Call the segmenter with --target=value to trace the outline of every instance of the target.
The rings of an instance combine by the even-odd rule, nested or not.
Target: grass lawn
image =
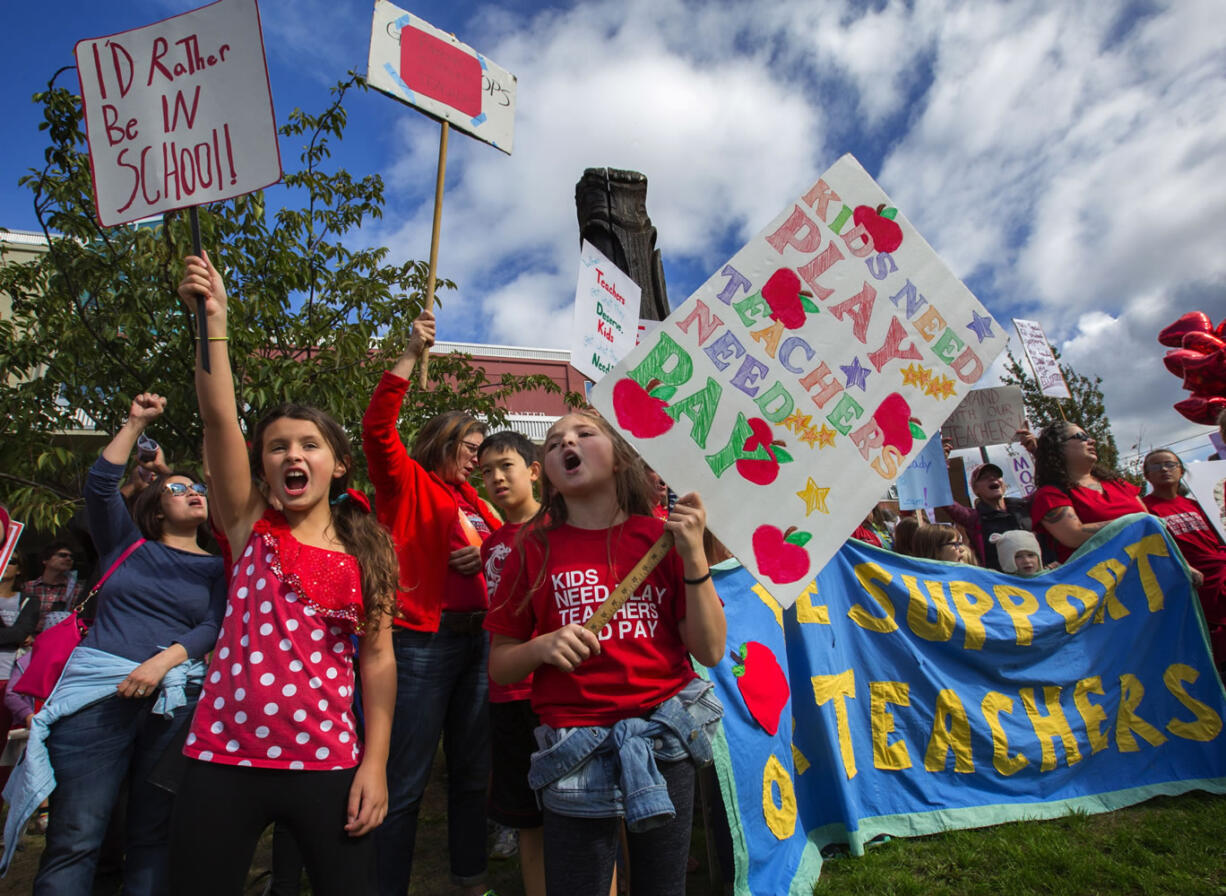
[[[1175,896],[1223,896],[1226,892],[1226,797],[1191,792],[1179,797],[1155,799],[1137,806],[1101,815],[1074,814],[1055,820],[1008,824],[979,830],[958,831],[908,840],[894,839],[871,849],[861,858],[844,857],[825,861],[814,896],[869,894],[884,896],[946,894],[1028,896],[1090,896],[1094,894],[1171,894]]]

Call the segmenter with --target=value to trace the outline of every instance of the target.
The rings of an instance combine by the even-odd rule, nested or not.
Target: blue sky
[[[561,4],[448,2],[400,5],[475,47],[519,78],[514,156],[457,134],[451,141],[440,272],[460,285],[441,310],[440,339],[567,347],[577,259],[573,185],[587,166],[633,167],[650,177],[648,208],[659,231],[671,300],[679,303],[845,151],[854,154],[997,319],[1036,318],[1079,372],[1101,376],[1120,450],[1174,442],[1190,449],[1208,429],[1187,423],[1170,406],[1186,394],[1163,367],[1155,333],[1187,309],[1226,317],[1226,177],[1226,57],[1217,1],[1189,0],[1167,3],[964,2],[683,2],[679,0],[595,0]],[[63,0],[52,13],[37,4],[9,5],[4,32],[6,140],[0,142],[0,227],[33,230],[38,225],[17,177],[40,162],[43,143],[30,96],[71,59],[76,40],[139,26],[198,5],[190,0]],[[335,161],[357,175],[378,171],[388,183],[388,215],[357,238],[390,247],[396,257],[427,257],[438,128],[420,114],[374,92],[349,103],[350,126]],[[274,101],[280,120],[294,107],[321,110],[329,87],[350,68],[365,69],[372,3],[362,0],[265,0],[261,8]],[[282,145],[287,164],[299,147]]]

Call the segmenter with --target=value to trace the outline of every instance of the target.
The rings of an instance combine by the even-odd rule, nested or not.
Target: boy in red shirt
[[[528,782],[530,756],[537,748],[533,732],[540,722],[531,707],[532,676],[510,685],[499,685],[491,680],[489,686],[492,764],[488,814],[495,822],[518,831],[521,868],[526,896],[545,896],[542,815]],[[487,437],[478,449],[477,460],[487,493],[507,522],[482,544],[481,553],[491,610],[506,599],[498,593],[503,563],[512,552],[517,531],[540,510],[533,490],[541,471],[536,445],[518,432],[504,431]]]

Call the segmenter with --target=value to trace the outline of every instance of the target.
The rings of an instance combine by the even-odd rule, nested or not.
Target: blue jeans
[[[392,635],[397,665],[397,693],[387,770],[390,809],[383,823],[375,832],[379,893],[383,896],[404,896],[409,884],[419,808],[441,735],[446,759],[448,791],[448,844],[452,880],[461,886],[482,881],[486,868],[486,796],[490,769],[487,665],[488,661],[488,634],[461,634],[442,629],[436,633],[399,629]]]
[[[155,698],[133,699],[111,696],[55,723],[46,742],[58,783],[50,798],[49,827],[33,891],[38,896],[77,896],[91,891],[98,856],[119,791],[127,777],[129,789],[125,848],[124,891],[129,896],[161,896],[167,889],[167,840],[174,795],[148,782],[149,775],[179,728],[190,720],[198,693],[189,693],[189,703],[177,710],[171,720],[152,713]]]

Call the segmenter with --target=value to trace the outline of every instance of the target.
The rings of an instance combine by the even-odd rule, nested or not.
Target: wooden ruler
[[[672,533],[665,531],[652,545],[630,572],[584,624],[585,628],[598,634],[650,574],[673,546],[674,540]]]

